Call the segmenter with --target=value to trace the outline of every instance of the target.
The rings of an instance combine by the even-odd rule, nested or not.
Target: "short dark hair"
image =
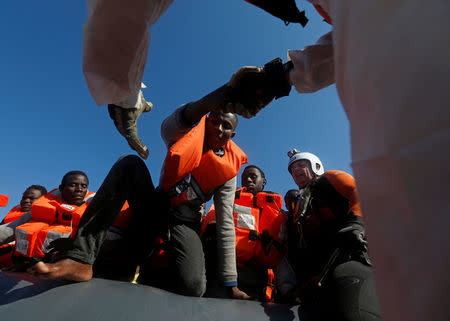
[[[84,176],[88,181],[89,182],[88,176],[82,171],[76,170],[72,171],[70,171],[65,174],[62,179],[61,184],[63,187],[66,186],[68,178],[71,176],[78,175]]]
[[[235,128],[233,129],[236,129],[238,125],[239,120],[238,119],[237,115],[235,113],[231,113],[231,112],[228,114],[232,114],[235,121]]]
[[[249,165],[245,167],[244,171],[248,169],[254,168],[258,170],[260,173],[263,179],[264,178],[265,180],[265,177],[266,179],[265,174],[262,169],[261,170],[258,166],[254,165]]]
[[[234,125],[235,125],[233,130],[237,128],[239,120],[238,122],[238,119],[237,114],[232,112],[215,111],[211,111],[209,114],[209,115],[213,114],[220,115],[228,115],[233,119],[235,123]]]
[[[47,194],[47,190],[44,186],[38,185],[32,185],[28,187],[27,187],[24,192],[25,193],[30,190],[39,190],[43,196],[44,195]]]

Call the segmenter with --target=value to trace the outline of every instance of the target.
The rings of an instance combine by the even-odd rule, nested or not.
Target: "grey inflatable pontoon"
[[[291,306],[279,304],[270,304],[253,301],[247,301],[224,299],[186,297],[149,286],[95,278],[88,282],[74,283],[58,280],[39,280],[24,273],[18,273],[0,272],[0,321],[35,321],[39,320],[54,321],[101,321],[186,320],[196,320],[200,321],[213,320],[244,320],[248,321],[259,320],[293,320],[312,321],[301,316],[301,309],[297,306]]]

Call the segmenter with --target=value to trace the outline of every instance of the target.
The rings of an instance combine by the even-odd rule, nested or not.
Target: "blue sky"
[[[9,206],[0,209],[0,219],[19,202],[24,189],[31,184],[42,184],[50,190],[58,186],[63,175],[69,170],[84,170],[90,178],[90,190],[96,191],[112,165],[122,154],[133,153],[114,127],[104,106],[96,106],[87,89],[81,68],[82,28],[86,16],[85,1],[60,1],[50,0],[42,2],[28,0],[2,2],[0,27],[3,45],[0,54],[1,122],[0,131],[1,139],[0,194],[10,195]],[[160,136],[160,125],[163,119],[179,105],[199,98],[225,83],[238,68],[244,65],[261,65],[277,57],[286,60],[287,49],[299,49],[313,42],[331,29],[305,0],[297,1],[299,8],[304,8],[310,21],[305,29],[297,24],[284,25],[282,21],[242,0],[208,0],[176,1],[152,28],[149,54],[143,80],[148,87],[143,94],[156,105],[151,112],[143,115],[139,121],[140,136],[150,149],[150,156],[146,162],[156,185],[166,150]],[[241,118],[234,141],[247,153],[250,164],[256,164],[265,171],[268,182],[266,189],[283,194],[295,186],[287,170],[287,150],[294,148],[315,153],[322,159],[325,169],[338,169],[350,172],[350,146],[348,121],[339,101],[335,85],[318,93],[301,95],[293,89],[290,96],[275,101],[250,120]]]

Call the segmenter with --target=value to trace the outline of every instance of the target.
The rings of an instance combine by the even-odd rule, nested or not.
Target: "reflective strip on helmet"
[[[16,229],[15,231],[16,239],[16,251],[24,255],[27,255],[28,248],[29,244],[29,242],[27,239],[28,232],[20,229]]]
[[[48,252],[48,248],[51,242],[57,239],[64,238],[69,238],[71,234],[71,232],[67,233],[63,233],[54,231],[48,231],[46,238],[44,241],[42,246],[41,249],[44,253],[47,253]]]
[[[236,227],[249,229],[251,230],[255,230],[255,217],[251,214],[252,212],[252,208],[250,207],[234,204],[233,212],[237,213],[237,220]]]

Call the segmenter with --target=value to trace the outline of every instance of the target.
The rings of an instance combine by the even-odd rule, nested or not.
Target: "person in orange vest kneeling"
[[[278,267],[284,264],[284,257],[286,250],[286,224],[287,217],[282,209],[282,195],[268,191],[263,191],[267,182],[263,171],[255,165],[249,165],[244,170],[241,177],[242,188],[236,189],[233,211],[236,239],[236,259],[238,274],[238,281],[242,288],[254,298],[265,301],[274,301],[276,285],[280,284],[276,272]],[[216,221],[214,204],[212,205],[202,222],[202,239],[207,252],[207,264],[208,280],[214,285],[215,262],[214,258],[215,246],[215,225]],[[217,296],[217,291],[209,286],[208,295]],[[286,282],[281,290],[286,293]]]
[[[39,198],[47,193],[46,187],[39,185],[31,185],[23,192],[21,200],[19,205],[14,206],[6,215],[3,219],[1,225],[9,223],[17,220],[27,213],[31,210],[31,205]],[[15,246],[15,240],[8,243],[0,246],[0,268],[8,267],[13,265],[12,256]]]

